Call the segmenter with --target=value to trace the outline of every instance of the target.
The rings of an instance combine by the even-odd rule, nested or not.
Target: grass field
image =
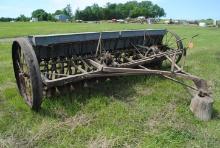
[[[213,120],[206,122],[198,121],[189,110],[190,99],[191,97],[187,89],[177,84],[156,76],[143,76],[121,77],[86,88],[80,89],[70,94],[63,96],[45,99],[42,105],[42,110],[38,113],[31,111],[21,98],[16,87],[15,80],[13,74],[11,56],[11,43],[0,43],[0,147],[102,147],[191,147],[220,147],[220,37],[220,30],[215,28],[202,28],[187,26],[177,26],[153,25],[149,26],[138,24],[92,24],[36,23],[0,23],[0,38],[6,38],[36,34],[62,33],[69,32],[115,30],[153,28],[166,28],[176,32],[182,37],[190,37],[197,33],[201,35],[195,41],[196,47],[188,52],[186,67],[188,71],[201,77],[207,79],[213,90],[213,96],[215,100]]]
[[[49,22],[51,23],[45,22],[40,22],[38,23],[0,23],[0,39],[3,38],[7,38],[24,36],[31,35],[47,34],[62,33],[82,32],[103,31],[119,30],[138,29],[145,29],[146,27],[151,28],[162,28],[167,27],[169,26],[161,25],[150,25],[148,26],[140,24],[110,24],[104,23],[104,24],[84,23],[59,23]],[[177,26],[172,26],[171,28],[175,29],[179,29],[183,31],[185,31],[189,27],[185,26],[181,26],[181,29]]]

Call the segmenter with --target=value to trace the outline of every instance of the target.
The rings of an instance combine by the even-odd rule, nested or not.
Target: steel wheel
[[[169,31],[168,30],[163,38],[162,45],[164,46],[162,47],[163,49],[161,50],[166,51],[173,51],[177,49],[183,50],[182,51],[182,53],[177,55],[176,56],[176,61],[174,62],[179,63],[180,59],[181,61],[182,55],[183,53],[184,55],[186,51],[185,50],[183,46],[183,44],[180,37],[176,34],[172,32]],[[164,60],[163,64],[167,66],[169,65],[170,67],[171,63],[167,60]]]
[[[18,88],[19,88],[20,93],[24,98],[26,102],[33,110],[37,111],[40,107],[42,100],[42,84],[41,80],[39,67],[36,56],[35,55],[32,47],[29,42],[25,39],[19,39],[16,41],[14,41],[12,48],[12,54],[14,70],[15,75]]]

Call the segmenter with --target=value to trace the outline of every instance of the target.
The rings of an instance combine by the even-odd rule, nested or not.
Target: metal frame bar
[[[136,61],[131,60],[128,65],[127,63],[126,66],[128,67],[122,67],[120,64],[115,67],[109,67],[105,65],[101,64],[97,62],[92,59],[88,59],[83,62],[87,62],[93,66],[98,69],[96,71],[88,72],[82,69],[81,71],[83,72],[82,74],[72,75],[67,75],[64,77],[58,78],[53,80],[49,80],[43,75],[42,74],[42,79],[44,84],[47,88],[59,86],[70,83],[88,79],[103,77],[125,76],[134,75],[150,75],[152,74],[162,76],[171,80],[177,82],[190,88],[199,91],[200,94],[208,94],[208,89],[206,81],[198,77],[185,72],[181,70],[181,68],[176,64],[174,64],[174,67],[178,70],[176,71],[172,71],[155,70],[149,69],[141,65],[144,63],[154,60],[154,58],[151,59],[147,58],[143,58],[142,60]],[[196,86],[196,88],[183,83],[173,78],[181,78],[193,81]],[[160,53],[159,55],[160,55],[166,58],[172,63],[173,63],[172,59],[168,56]],[[135,66],[137,66],[142,69],[134,68],[129,68]],[[158,57],[158,54],[154,56]]]

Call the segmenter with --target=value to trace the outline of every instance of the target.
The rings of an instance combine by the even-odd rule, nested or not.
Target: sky
[[[43,9],[48,12],[52,13],[59,9],[65,8],[64,7],[68,4],[70,4],[74,13],[77,8],[82,9],[83,9],[87,6],[91,5],[95,3],[100,5],[101,6],[105,6],[106,2],[115,3],[124,3],[130,0],[0,0],[0,17],[16,17],[20,15],[21,14],[23,14],[30,17],[33,10],[39,9],[39,8]],[[216,19],[220,20],[220,0],[151,0],[154,4],[158,4],[161,7],[165,9],[166,15],[167,13],[166,18],[181,19],[195,20],[196,19],[205,19],[209,18]],[[139,1],[144,1],[142,0],[136,0]]]

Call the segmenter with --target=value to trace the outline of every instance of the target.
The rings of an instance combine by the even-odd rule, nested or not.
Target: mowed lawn
[[[160,25],[120,24],[85,24],[63,23],[0,23],[0,38],[8,38],[36,34],[41,34],[75,32],[85,32],[109,30],[141,29],[148,28],[166,28],[178,33],[181,37],[185,37],[189,38],[197,33],[201,35],[195,39],[195,48],[188,51],[186,69],[191,73],[199,76],[207,80],[213,91],[213,96],[215,100],[213,118],[210,122],[205,122],[197,120],[190,111],[189,107],[191,96],[187,89],[180,85],[165,79],[155,76],[141,76],[121,77],[80,89],[61,97],[45,98],[39,113],[35,113],[29,109],[20,96],[17,89],[12,68],[11,53],[11,43],[4,43],[0,42],[0,147],[95,147],[165,147],[220,147],[220,37],[220,29],[214,28],[202,28],[190,26]]]

